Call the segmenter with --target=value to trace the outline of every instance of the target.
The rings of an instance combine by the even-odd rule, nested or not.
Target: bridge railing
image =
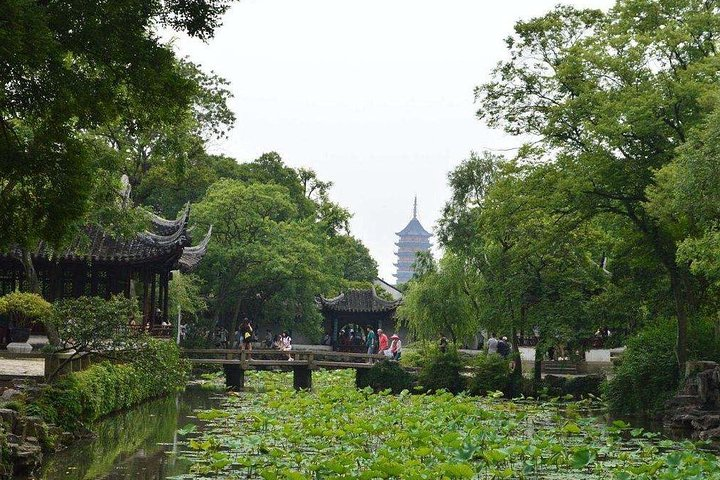
[[[385,355],[360,353],[307,350],[294,350],[286,351],[271,349],[242,350],[234,349],[183,349],[182,354],[194,364],[234,364],[239,365],[244,369],[263,367],[284,367],[307,366],[311,368],[368,368],[378,361],[385,359]]]

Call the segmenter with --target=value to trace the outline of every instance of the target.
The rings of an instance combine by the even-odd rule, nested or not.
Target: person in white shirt
[[[286,333],[288,332],[283,332],[281,338],[281,350],[287,352],[291,351],[292,347],[292,343],[291,337]],[[288,360],[291,361],[293,360],[292,355],[288,353]]]
[[[488,348],[487,353],[490,354],[497,354],[498,339],[496,338],[496,334],[492,333],[491,333],[490,337],[487,342],[487,346]]]

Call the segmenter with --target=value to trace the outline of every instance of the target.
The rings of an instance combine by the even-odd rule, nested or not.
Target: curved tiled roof
[[[201,261],[205,254],[212,234],[212,224],[202,241],[198,245],[190,247],[184,247],[183,252],[178,261],[181,270],[186,272],[191,270],[196,267],[199,262]]]
[[[156,260],[172,260],[174,257],[181,268],[191,269],[198,263],[205,253],[212,228],[198,246],[191,247],[187,224],[189,215],[189,204],[177,220],[167,220],[149,212],[152,231],[147,231],[129,238],[121,238],[110,235],[100,227],[89,225],[63,248],[56,249],[41,240],[31,254],[37,260],[44,260],[53,262],[64,261],[87,261],[111,263],[136,264]],[[0,258],[19,258],[20,252],[18,248],[14,248],[9,251],[0,253]]]
[[[340,312],[362,312],[366,313],[383,312],[392,312],[401,304],[401,300],[393,301],[388,301],[378,297],[372,288],[367,290],[349,290],[332,299],[328,299],[320,297],[319,302],[322,309],[324,310]]]

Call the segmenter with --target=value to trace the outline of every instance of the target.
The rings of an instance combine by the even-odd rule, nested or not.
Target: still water
[[[94,438],[72,444],[69,448],[47,457],[42,469],[27,479],[40,480],[87,480],[96,479],[119,480],[160,480],[188,473],[192,462],[181,455],[181,440],[176,433],[178,429],[190,423],[202,423],[192,416],[195,409],[208,409],[218,406],[225,396],[196,386],[192,386],[176,397],[168,397],[146,403],[130,411],[112,416],[96,424],[93,429],[96,434]]]

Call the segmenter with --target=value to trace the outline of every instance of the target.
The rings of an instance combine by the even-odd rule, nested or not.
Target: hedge
[[[28,406],[28,411],[66,430],[73,431],[102,417],[116,411],[128,408],[150,399],[182,389],[186,382],[190,364],[180,358],[179,350],[175,343],[151,339],[144,350],[131,358],[125,363],[112,363],[107,361],[94,365],[83,371],[72,373],[45,389],[36,400]]]

